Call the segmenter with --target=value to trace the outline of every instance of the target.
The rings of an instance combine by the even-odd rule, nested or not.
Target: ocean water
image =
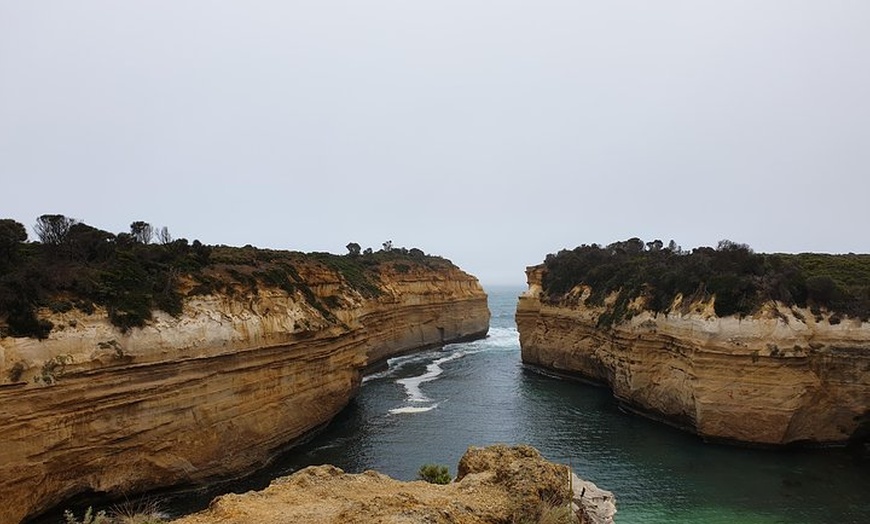
[[[265,487],[273,479],[312,464],[331,463],[351,473],[374,469],[400,479],[414,479],[420,465],[431,462],[450,465],[452,475],[465,448],[496,443],[529,443],[551,460],[571,465],[578,475],[614,492],[617,498],[617,523],[758,523],[870,523],[870,459],[866,450],[764,451],[703,443],[699,438],[620,411],[607,390],[532,372],[522,367],[514,315],[519,288],[488,288],[492,318],[490,336],[484,340],[458,344],[390,360],[387,370],[367,377],[357,399],[314,439],[278,458],[267,468],[243,480],[166,500],[167,508],[173,515],[203,508],[216,493],[230,491],[242,492]]]

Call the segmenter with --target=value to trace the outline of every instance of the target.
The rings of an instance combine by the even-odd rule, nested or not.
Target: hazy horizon
[[[394,0],[248,3],[197,0],[134,2],[99,0],[27,2],[0,0],[0,172],[3,190],[0,218],[14,218],[31,229],[38,215],[60,213],[117,234],[137,219],[168,228],[173,235],[212,244],[344,253],[348,241],[376,249],[386,240],[448,258],[486,284],[524,284],[524,268],[561,249],[633,238],[673,240],[686,249],[730,239],[763,252],[867,252],[870,182],[870,3],[844,0],[601,2],[399,2]]]

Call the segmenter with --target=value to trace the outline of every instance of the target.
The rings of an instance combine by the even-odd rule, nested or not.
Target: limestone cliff
[[[375,293],[359,293],[342,272],[311,258],[295,265],[300,281],[291,286],[236,286],[234,292],[188,293],[181,314],[174,317],[157,311],[145,327],[121,331],[110,323],[106,311],[99,307],[90,314],[74,309],[59,313],[41,310],[40,315],[55,326],[46,340],[8,337],[0,339],[0,515],[0,522],[14,523],[81,493],[93,492],[119,496],[160,487],[200,483],[213,478],[238,475],[264,464],[278,451],[328,422],[357,393],[365,367],[397,353],[487,334],[489,317],[485,294],[476,279],[448,263],[383,264],[378,270]]]
[[[616,508],[612,494],[576,477],[569,478],[568,467],[547,462],[534,448],[527,446],[508,447],[498,445],[485,448],[470,448],[460,461],[458,479],[447,485],[434,485],[422,481],[402,482],[373,471],[350,475],[332,466],[313,466],[274,481],[264,491],[224,495],[214,500],[208,510],[176,520],[173,524],[248,524],[252,522],[263,524],[305,523],[366,524],[378,522],[435,522],[467,524],[499,524],[507,522],[568,522],[567,515],[574,512],[583,524],[612,524]]]
[[[642,299],[631,305],[633,314],[610,326],[602,326],[597,320],[606,313],[613,297],[596,307],[585,304],[591,289],[580,285],[556,303],[542,298],[543,265],[527,269],[529,289],[519,300],[517,316],[523,362],[608,385],[619,402],[641,413],[694,432],[706,438],[769,445],[797,443],[833,444],[868,437],[870,426],[870,324],[853,318],[835,319],[793,306],[770,302],[752,315],[717,317],[711,300],[674,304],[669,313],[656,314],[644,308]]]

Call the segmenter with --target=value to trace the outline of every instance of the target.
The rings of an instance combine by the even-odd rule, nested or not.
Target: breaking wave
[[[388,378],[400,373],[402,369],[411,364],[418,364],[429,361],[423,373],[415,376],[399,378],[395,382],[405,389],[405,406],[389,410],[390,414],[410,414],[427,412],[437,408],[442,399],[437,401],[429,398],[421,389],[421,385],[438,379],[444,372],[442,365],[462,358],[466,356],[486,351],[516,351],[518,344],[518,333],[515,327],[492,327],[487,337],[476,341],[450,344],[439,350],[398,357],[388,360],[388,370],[365,377],[363,381]]]

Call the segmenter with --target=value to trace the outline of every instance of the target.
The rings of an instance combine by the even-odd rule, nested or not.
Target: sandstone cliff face
[[[770,304],[754,317],[716,317],[711,303],[696,303],[674,308],[674,313],[657,315],[644,310],[611,328],[597,328],[597,320],[606,307],[587,307],[583,300],[585,289],[574,289],[572,297],[556,305],[541,301],[541,266],[528,268],[529,290],[519,300],[517,316],[523,362],[556,371],[575,375],[608,385],[618,400],[645,415],[691,430],[706,438],[769,445],[797,443],[839,444],[853,438],[867,438],[870,427],[870,324],[851,319],[831,322],[825,318],[817,319],[810,311]]]
[[[187,300],[178,319],[158,312],[148,326],[123,333],[110,325],[104,311],[86,315],[77,310],[50,316],[56,327],[47,340],[0,338],[0,500],[0,522],[17,522],[79,493],[92,492],[116,495],[240,474],[265,463],[274,453],[328,422],[357,393],[364,367],[393,354],[461,339],[486,336],[489,318],[485,294],[476,279],[457,269],[415,267],[401,272],[385,270],[380,276],[381,296],[367,299],[352,290],[337,272],[313,262],[299,271],[316,296],[329,299],[330,309],[312,307],[305,296],[271,288],[243,294],[195,296]]]
[[[533,448],[526,446],[509,447],[498,445],[485,448],[470,448],[460,461],[458,479],[449,485],[434,485],[422,481],[402,482],[373,471],[350,475],[332,466],[313,466],[274,481],[264,491],[224,495],[214,500],[208,510],[176,520],[173,524],[282,524],[286,523],[349,524],[366,524],[380,522],[428,522],[474,524],[517,522],[567,522],[567,519],[554,520],[554,511],[563,516],[571,503],[584,524],[611,524],[616,510],[612,494],[574,477],[571,483],[567,467],[548,462]],[[550,520],[541,520],[542,512],[550,511]]]

